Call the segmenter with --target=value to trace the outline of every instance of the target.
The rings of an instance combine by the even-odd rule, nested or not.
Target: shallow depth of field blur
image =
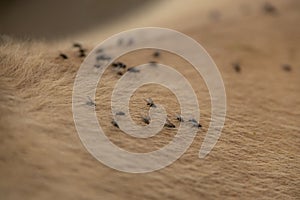
[[[5,0],[0,3],[0,186],[0,199],[265,199],[300,199],[300,175],[300,135],[300,1],[296,0],[224,0],[152,1],[148,0],[72,1]],[[192,86],[197,96],[201,113],[200,122],[202,126],[197,133],[194,141],[182,157],[166,168],[151,173],[139,174],[124,173],[110,168],[95,159],[82,145],[75,128],[72,111],[72,91],[76,74],[86,55],[102,41],[114,34],[134,28],[151,26],[170,28],[181,32],[191,37],[202,45],[216,63],[223,79],[227,98],[227,113],[225,125],[217,144],[205,159],[198,159],[198,152],[210,123],[211,111],[210,95],[203,79],[188,62],[180,57],[164,51],[157,57],[153,57],[153,49],[140,50],[122,56],[117,60],[131,67],[151,61],[162,63],[173,67],[186,77]],[[176,134],[176,129],[166,128],[153,137],[146,139],[138,139],[125,134],[111,123],[112,119],[110,98],[114,87],[121,75],[110,66],[97,86],[95,107],[98,120],[108,138],[115,144],[128,151],[137,153],[154,151],[169,143]],[[131,117],[138,125],[146,126],[141,117],[147,115],[149,108],[143,99],[151,97],[156,103],[164,106],[172,123],[178,128],[179,123],[174,115],[180,112],[180,106],[172,91],[155,84],[141,86],[133,95],[129,104]],[[83,56],[73,44],[80,43],[85,52]]]

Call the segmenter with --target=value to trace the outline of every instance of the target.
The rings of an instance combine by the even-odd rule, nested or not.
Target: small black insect
[[[64,59],[68,59],[68,56],[66,54],[60,53],[60,55],[59,56]]]
[[[157,62],[155,61],[149,61],[149,64],[153,66],[157,65]]]
[[[96,68],[100,68],[102,66],[99,64],[95,64],[94,67]]]
[[[263,7],[263,10],[267,13],[272,14],[276,14],[277,12],[277,10],[275,6],[268,2],[266,2]]]
[[[119,67],[125,69],[126,68],[126,64],[122,63],[121,64],[120,62]]]
[[[73,46],[74,48],[78,48],[81,49],[82,47],[83,46],[79,43],[74,43]]]
[[[131,46],[134,42],[134,41],[131,37],[128,41],[127,46]]]
[[[98,50],[97,48],[96,53],[102,53],[103,51],[103,49],[101,48],[99,49]]]
[[[177,114],[176,117],[177,120],[181,122],[184,122],[184,120],[182,116]]]
[[[191,122],[193,127],[201,128],[203,126],[201,124],[194,119],[190,119],[187,121]]]
[[[157,57],[155,58],[160,57],[160,51],[156,51],[153,53],[153,57]]]
[[[113,126],[117,127],[118,129],[119,127],[119,126],[117,122],[113,119],[111,122]]]
[[[121,116],[125,115],[125,113],[121,111],[120,111],[115,114],[117,115],[121,115]]]
[[[151,98],[147,98],[149,99],[144,99],[146,102],[148,106],[152,107],[156,107],[156,106]]]
[[[118,67],[120,63],[121,62],[115,62],[113,63],[112,64],[113,67]]]
[[[232,64],[232,65],[234,69],[237,73],[241,72],[241,67],[239,63],[237,62],[233,63]]]
[[[86,55],[85,51],[87,50],[84,49],[79,49],[79,54],[80,52],[79,57],[85,57]]]
[[[176,126],[168,119],[166,119],[166,121],[164,125],[166,127],[171,128],[175,128]]]
[[[123,72],[122,71],[118,71],[117,74],[121,76],[123,75]]]
[[[86,103],[87,105],[92,106],[96,106],[96,104],[88,95],[87,99],[88,97],[88,101]]]
[[[283,64],[282,67],[283,70],[288,72],[292,70],[291,65],[287,64]]]
[[[140,70],[135,68],[136,67],[130,67],[132,68],[128,68],[127,71],[130,72],[136,73],[140,72]]]
[[[114,67],[117,67],[125,69],[126,67],[126,65],[124,63],[120,62],[116,62],[112,63],[113,68]]]
[[[142,119],[144,123],[149,124],[150,124],[150,122],[151,120],[149,116],[143,116]]]
[[[100,60],[111,60],[111,57],[107,56],[103,54],[98,56],[95,58],[99,61]]]

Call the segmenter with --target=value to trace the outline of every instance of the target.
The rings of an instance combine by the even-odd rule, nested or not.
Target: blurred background
[[[75,0],[66,0],[62,1],[56,0],[41,0],[43,1],[33,0],[24,1],[16,0],[3,0],[0,4],[0,26],[1,34],[5,34],[19,38],[27,38],[49,40],[59,40],[80,35],[81,39],[83,34],[88,35],[87,39],[91,38],[91,33],[100,34],[109,33],[138,27],[149,26],[162,26],[171,28],[182,29],[188,27],[198,26],[206,22],[216,22],[221,18],[233,16],[232,14],[239,10],[247,14],[251,14],[251,5],[248,1],[242,0],[238,5],[231,0],[217,0],[213,2],[206,0],[199,1],[195,0],[184,1],[174,0],[169,1],[165,0],[145,0],[141,1],[137,0],[112,0],[108,1],[102,0],[89,0],[85,1]],[[226,15],[222,14],[227,11]],[[227,7],[231,8],[228,11]]]
[[[5,0],[0,2],[0,25],[2,33],[20,37],[21,36],[46,39],[58,39],[58,38],[71,36],[80,32],[87,31],[97,27],[101,28],[106,25],[122,20],[122,18],[126,17],[136,10],[143,9],[151,4],[154,4],[158,2],[157,0],[145,0],[141,1],[137,0],[128,0],[124,1],[118,0],[101,1],[97,0],[89,0],[85,1],[75,0],[66,0],[62,1],[58,0],[30,0],[26,1],[16,0]]]

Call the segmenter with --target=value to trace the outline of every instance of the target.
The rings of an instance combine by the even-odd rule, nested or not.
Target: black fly
[[[113,126],[117,127],[118,129],[119,127],[119,126],[117,122],[113,119],[111,122]]]
[[[168,119],[166,119],[166,121],[164,125],[166,127],[171,128],[175,128],[176,126]]]
[[[66,54],[60,53],[60,55],[59,56],[64,59],[68,59],[68,56]]]
[[[87,99],[88,97],[88,101],[86,103],[87,105],[92,106],[96,106],[96,104],[88,95]]]
[[[241,67],[239,63],[237,62],[233,63],[232,64],[232,65],[235,71],[238,73],[241,71]]]
[[[148,106],[152,107],[156,107],[156,106],[151,98],[147,98],[149,99],[144,99],[146,102]]]
[[[188,122],[191,122],[193,127],[201,128],[203,126],[201,124],[194,119],[189,119]]]

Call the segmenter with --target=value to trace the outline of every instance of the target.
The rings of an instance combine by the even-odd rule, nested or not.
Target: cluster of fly
[[[241,71],[241,64],[239,62],[235,62],[231,64],[233,65],[232,66],[234,70],[238,73],[242,72]],[[289,64],[282,64],[281,67],[284,71],[288,72],[292,71],[292,66]]]
[[[192,127],[201,128],[202,126],[198,121],[193,118],[186,120],[187,123],[191,124]],[[167,117],[164,126],[164,127],[169,128],[176,128],[175,124],[171,122],[172,121],[168,118]],[[143,116],[141,117],[142,121],[146,124],[150,124],[151,120],[150,116],[148,114],[147,116]],[[151,98],[147,98],[149,99],[146,99],[147,105],[150,107],[156,107],[152,99]],[[180,122],[185,122],[185,121],[181,115],[176,115],[176,117],[175,119]],[[112,122],[112,123],[115,127],[119,128],[117,121],[113,119]],[[117,115],[125,115],[125,113],[121,111],[120,111],[115,114]]]
[[[75,49],[76,47],[79,53],[78,56],[81,57],[85,57],[86,55],[86,49],[84,49],[80,43],[74,43],[73,46]]]
[[[121,62],[116,62],[112,63],[112,67],[113,67],[119,71],[120,70],[126,71],[135,73],[139,72],[139,69],[135,68],[136,67],[127,68],[126,64],[125,64]],[[105,54],[104,53],[103,49],[98,49],[96,53],[101,54],[96,57],[97,62],[98,61],[110,61],[112,57],[110,57]],[[156,106],[152,98],[143,99],[146,101],[146,105],[152,108],[156,108]],[[176,128],[175,123],[174,125],[168,117],[165,122],[164,127],[169,128]],[[95,107],[96,103],[88,96],[87,98],[86,105],[93,107]],[[192,124],[193,127],[198,127],[198,128],[202,127],[195,119],[191,119],[187,121]],[[142,116],[142,121],[146,124],[150,124],[151,120],[150,116]],[[84,53],[86,51],[80,51],[82,50],[82,46],[80,44],[76,43],[72,46],[78,48],[80,53]],[[111,122],[111,123],[114,127],[119,128],[119,126],[116,120],[114,118]],[[125,112],[119,111],[114,114],[117,116],[125,116]],[[159,51],[155,51],[152,56],[156,58],[160,56],[160,52]],[[179,115],[177,115],[176,118],[179,122],[184,122],[183,118]],[[150,61],[149,63],[156,66],[157,62],[155,61]],[[97,64],[93,65],[97,68],[101,67],[101,64]],[[67,55],[60,55],[62,58],[67,59]],[[121,40],[118,41],[120,45],[124,42]],[[129,40],[129,44],[133,42]]]
[[[97,55],[96,58],[96,64],[94,64],[95,69],[96,68],[100,68],[102,65],[107,63],[111,61],[112,58],[106,54],[102,48],[98,49],[95,51]]]
[[[123,45],[128,46],[130,46],[134,44],[134,39],[132,38],[130,38],[126,40],[122,38],[119,38],[117,42],[117,45],[120,46],[125,46]]]
[[[128,72],[137,73],[141,71],[135,67],[133,67],[127,68],[126,64],[125,64],[121,62],[114,62],[113,64],[112,62],[112,67],[116,70],[118,75],[123,75],[127,70]]]
[[[79,54],[78,53],[78,57],[85,57],[86,55],[86,49],[84,49],[80,43],[75,43],[74,42],[73,47],[77,49]],[[60,53],[59,56],[63,59],[68,59],[68,56],[64,53]]]

